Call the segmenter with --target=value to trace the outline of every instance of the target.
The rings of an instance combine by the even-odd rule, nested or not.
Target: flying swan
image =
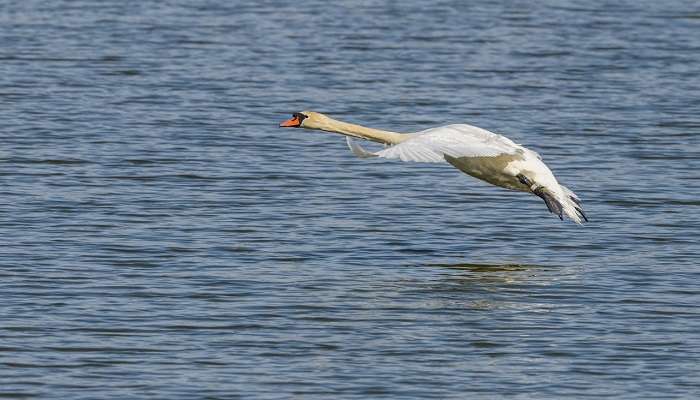
[[[559,184],[550,169],[546,166],[537,153],[513,142],[505,137],[477,127],[465,124],[456,124],[437,127],[414,133],[399,133],[374,129],[335,120],[323,114],[311,111],[304,111],[293,114],[292,118],[281,123],[279,127],[292,127],[312,129],[343,134],[353,154],[361,158],[377,157],[418,162],[447,162],[461,171],[467,174],[497,186],[535,194],[543,199],[550,212],[562,219],[564,214],[578,224],[588,220],[582,208],[580,200],[571,190]],[[366,151],[351,138],[364,139],[388,145],[385,149],[375,152]]]

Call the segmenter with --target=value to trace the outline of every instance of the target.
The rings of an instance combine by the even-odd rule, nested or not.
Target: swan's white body
[[[334,120],[322,114],[308,111],[295,114],[294,118],[284,122],[281,126],[293,126],[339,133],[347,136],[347,142],[353,154],[361,158],[376,157],[417,162],[447,162],[467,174],[497,186],[535,194],[543,199],[550,211],[562,218],[564,214],[577,223],[587,220],[578,198],[571,190],[560,184],[537,153],[513,142],[505,137],[477,127],[465,124],[457,124],[429,129],[415,133],[404,134],[373,129]],[[354,141],[352,137],[376,141],[390,146],[377,152],[368,152]]]

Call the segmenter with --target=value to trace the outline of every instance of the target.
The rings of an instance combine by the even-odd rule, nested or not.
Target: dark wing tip
[[[581,201],[577,198],[573,196],[569,196],[569,197],[574,203],[580,207],[582,207],[582,205]]]
[[[583,218],[585,222],[589,222],[589,221],[582,208],[578,207],[575,207],[576,210],[579,215]]]

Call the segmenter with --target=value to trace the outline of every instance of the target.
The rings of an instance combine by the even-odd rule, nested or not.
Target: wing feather
[[[377,152],[375,154],[380,157],[390,159],[400,159],[403,161],[426,162],[445,162],[444,156],[441,152],[437,151],[430,147],[419,141],[415,141],[413,138],[406,141]]]
[[[466,157],[493,157],[505,154],[514,154],[526,150],[505,137],[480,128],[464,124],[458,124],[425,130],[414,134],[408,140],[374,153],[356,151],[355,148],[362,148],[348,139],[348,143],[355,154],[361,157],[368,157],[368,154],[389,159],[399,159],[403,161],[426,162],[445,162],[445,155],[457,158]]]
[[[356,156],[360,158],[365,158],[378,157],[375,153],[370,152],[366,150],[350,137],[346,136],[346,141],[352,153]]]
[[[495,157],[500,155],[521,153],[527,150],[505,137],[480,128],[464,124],[456,124],[427,130],[412,134],[410,138],[398,144],[376,152],[367,151],[349,137],[346,138],[348,145],[353,153],[360,158],[379,157],[390,159],[399,159],[403,161],[424,162],[445,162],[445,155],[456,158],[467,157]]]

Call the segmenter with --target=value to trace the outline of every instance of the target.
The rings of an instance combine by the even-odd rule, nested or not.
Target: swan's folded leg
[[[561,203],[545,188],[534,183],[528,178],[524,174],[520,174],[516,176],[521,183],[530,187],[533,193],[539,197],[543,199],[550,212],[558,216],[563,221],[563,207]]]
[[[539,187],[532,192],[544,200],[544,201],[550,212],[558,216],[563,221],[563,207],[561,203],[550,193],[544,187]]]
[[[516,176],[520,182],[521,183],[528,186],[532,186],[533,184],[533,182],[523,174],[519,174]]]

